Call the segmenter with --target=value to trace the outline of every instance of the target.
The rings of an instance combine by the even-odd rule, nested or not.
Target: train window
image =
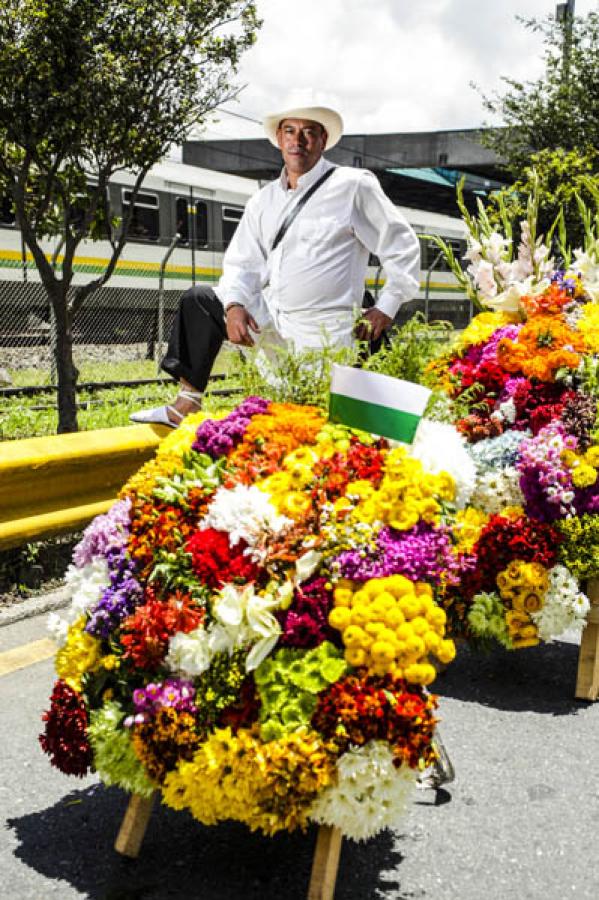
[[[129,230],[129,237],[133,239],[155,241],[159,239],[159,203],[157,195],[145,193],[139,193],[134,203]],[[123,190],[122,197],[123,217],[127,214],[130,206],[132,191]]]
[[[425,237],[421,241],[421,249],[422,269],[426,271],[430,269],[443,272],[450,271],[448,263],[437,244]],[[444,237],[444,241],[453,251],[455,257],[459,262],[464,252],[464,242],[459,239]]]
[[[13,211],[13,207],[12,202],[8,196],[0,196],[0,225],[14,225],[15,221],[15,215]]]
[[[206,201],[196,201],[193,208],[195,209],[195,245],[198,247],[205,247],[208,243],[208,209]],[[176,201],[176,225],[177,231],[181,236],[180,244],[189,244],[189,199],[180,197]]]
[[[222,206],[222,229],[223,243],[225,248],[228,246],[235,232],[243,213],[243,208],[227,206]]]

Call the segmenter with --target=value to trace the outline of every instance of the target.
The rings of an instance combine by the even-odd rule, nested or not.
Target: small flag
[[[347,426],[406,443],[412,443],[417,427],[426,407],[431,391],[423,386],[381,374],[333,364],[329,405],[329,418]]]

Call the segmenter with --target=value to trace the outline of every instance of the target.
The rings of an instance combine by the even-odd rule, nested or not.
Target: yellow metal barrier
[[[151,458],[160,441],[170,430],[164,426],[137,425],[0,443],[0,550],[44,537],[77,530],[85,525],[96,515],[106,511],[115,499],[121,486],[140,465]]]

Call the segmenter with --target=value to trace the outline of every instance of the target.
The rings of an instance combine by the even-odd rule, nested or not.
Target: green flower
[[[156,787],[147,776],[133,749],[129,731],[121,725],[126,715],[119,704],[110,700],[101,708],[91,713],[88,735],[94,754],[94,765],[102,781],[108,785],[118,785],[128,792],[147,797],[151,796]]]

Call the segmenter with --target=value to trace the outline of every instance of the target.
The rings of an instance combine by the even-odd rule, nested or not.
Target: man
[[[223,275],[216,290],[193,287],[183,295],[162,368],[179,380],[181,389],[174,404],[132,414],[132,421],[163,423],[175,428],[184,416],[198,407],[216,355],[225,337],[236,345],[252,347],[258,339],[290,342],[298,350],[322,346],[325,341],[334,346],[349,346],[355,338],[376,340],[391,323],[400,305],[415,296],[419,281],[419,242],[409,224],[384,194],[375,176],[366,170],[333,166],[322,154],[338,142],[344,129],[340,114],[323,106],[288,109],[265,117],[263,126],[271,142],[280,149],[285,164],[280,177],[251,197],[223,260]],[[369,253],[377,254],[384,266],[386,283],[374,307],[364,312],[362,322],[355,331],[354,324],[363,296]],[[285,218],[307,197],[292,222]]]

